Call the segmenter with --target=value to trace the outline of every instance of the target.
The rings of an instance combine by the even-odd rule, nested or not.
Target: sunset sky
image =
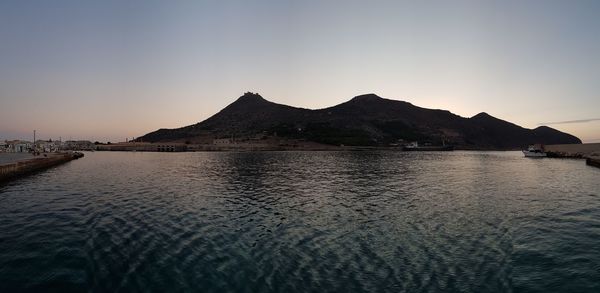
[[[332,106],[360,94],[374,93],[387,98],[408,101],[420,107],[446,109],[465,118],[483,112],[528,128],[534,128],[544,123],[577,136],[586,142],[600,142],[600,1],[248,1],[6,1],[0,1],[0,140],[17,138],[30,139],[33,128],[39,132],[40,138],[121,141],[161,128],[181,127],[206,119],[248,91],[257,92],[273,102],[314,109]]]

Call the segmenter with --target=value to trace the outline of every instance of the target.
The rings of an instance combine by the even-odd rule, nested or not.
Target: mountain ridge
[[[546,126],[528,129],[482,112],[469,118],[462,117],[447,110],[422,108],[408,102],[384,98],[372,93],[356,96],[345,102],[329,107],[315,110],[295,107],[269,101],[256,93],[247,92],[217,113],[205,120],[195,124],[175,129],[160,129],[140,137],[136,141],[155,142],[210,142],[213,138],[226,137],[247,138],[259,136],[272,136],[284,139],[297,139],[333,145],[386,146],[408,141],[417,141],[434,144],[446,142],[463,149],[515,149],[534,143],[555,144],[582,143],[577,137]]]

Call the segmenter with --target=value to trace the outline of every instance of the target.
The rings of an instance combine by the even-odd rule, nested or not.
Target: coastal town
[[[93,150],[93,143],[86,141],[69,141],[35,140],[35,143],[23,140],[7,140],[0,143],[0,182],[18,179],[24,176],[83,157],[83,153],[74,150]]]
[[[0,153],[28,153],[32,152],[43,153],[50,153],[64,151],[90,151],[96,149],[96,145],[90,141],[82,140],[66,140],[68,141],[54,140],[49,140],[37,140],[34,142],[23,140],[8,140],[0,141]]]

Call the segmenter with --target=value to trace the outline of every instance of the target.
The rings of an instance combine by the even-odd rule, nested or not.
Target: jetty
[[[566,144],[548,145],[544,146],[545,151],[549,157],[560,158],[571,158],[584,159],[586,160],[586,164],[592,166],[600,168],[600,143],[590,143],[586,144]]]
[[[62,152],[60,153],[46,153],[28,158],[21,158],[14,161],[7,162],[0,164],[0,182],[8,181],[13,179],[17,179],[23,176],[33,173],[80,158],[84,156],[81,152]]]

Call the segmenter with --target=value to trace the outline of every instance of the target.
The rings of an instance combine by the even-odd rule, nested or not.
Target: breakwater
[[[38,156],[28,159],[19,160],[15,162],[8,163],[0,165],[0,182],[18,178],[25,175],[42,170],[79,158],[83,157],[83,154],[78,152],[72,152],[68,153],[56,153]]]
[[[545,150],[549,157],[585,158],[595,156],[600,156],[600,143],[590,143],[586,144],[565,144],[549,145],[543,146]]]
[[[591,166],[600,167],[600,143],[593,143],[589,144],[572,144],[550,145],[545,145],[545,150],[549,157],[560,158],[571,158],[584,159],[586,160],[586,164]]]

